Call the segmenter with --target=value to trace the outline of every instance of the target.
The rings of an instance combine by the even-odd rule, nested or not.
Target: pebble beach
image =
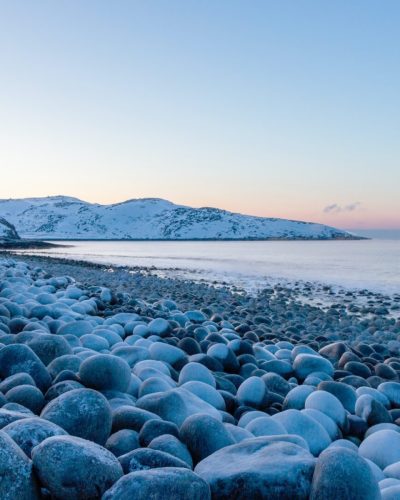
[[[0,484],[0,499],[234,499],[400,499],[400,294],[385,295],[364,290],[352,291],[303,282],[290,285],[273,284],[254,295],[235,287],[163,277],[151,269],[128,268],[2,253],[0,257]]]

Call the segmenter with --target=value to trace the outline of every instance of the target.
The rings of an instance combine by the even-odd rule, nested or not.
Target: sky
[[[137,0],[0,0],[0,199],[64,194],[99,203],[111,203],[133,198],[157,197],[192,206],[212,206],[249,214],[320,222],[343,228],[400,229],[400,1],[394,0]]]

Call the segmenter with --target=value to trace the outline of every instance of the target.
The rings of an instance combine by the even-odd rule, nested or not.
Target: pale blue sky
[[[313,220],[344,227],[400,227],[400,29],[400,2],[396,0],[258,0],[115,0],[0,0],[0,138],[1,198],[65,194],[103,203],[139,197],[161,197],[192,206],[213,206],[259,215]]]

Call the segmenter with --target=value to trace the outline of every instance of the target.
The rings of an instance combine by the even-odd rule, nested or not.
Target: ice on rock
[[[0,480],[0,498],[6,500],[24,499],[29,500],[40,500],[39,487],[32,468],[32,463],[25,454],[9,435],[0,430],[0,469],[1,473]]]
[[[9,435],[28,457],[31,457],[31,452],[33,448],[49,437],[60,435],[65,435],[68,433],[56,424],[40,418],[35,417],[33,418],[27,418],[14,421],[3,428],[2,431]]]
[[[295,409],[300,410],[305,407],[305,402],[309,395],[315,391],[315,387],[305,385],[301,385],[295,387],[288,392],[284,400],[283,405],[283,410],[290,409]]]
[[[344,448],[337,448],[333,449],[329,449],[321,453],[316,463],[312,484],[310,496],[310,500],[360,499],[367,500],[380,500],[380,493],[378,483],[367,463],[356,452],[348,450]]]
[[[149,348],[149,352],[152,359],[168,363],[173,366],[177,362],[185,360],[187,354],[177,347],[167,344],[159,342],[154,342]]]
[[[285,427],[271,418],[272,417],[265,415],[267,416],[256,418],[252,420],[246,425],[245,429],[257,437],[261,436],[280,435],[287,434]]]
[[[346,420],[346,412],[344,408],[339,399],[330,393],[322,390],[317,390],[308,396],[305,402],[305,409],[312,409],[317,410],[323,413],[332,419],[339,427],[343,428]]]
[[[79,376],[82,382],[86,387],[101,390],[113,390],[125,392],[130,382],[131,372],[128,363],[120,357],[107,354],[96,354],[83,361],[79,369]]]
[[[198,414],[207,414],[219,420],[223,420],[220,414],[214,407],[192,393],[182,388],[177,388],[166,392],[147,395],[137,400],[136,407],[155,413],[163,419],[175,423],[179,428],[188,416]]]
[[[176,457],[177,458],[184,461],[191,468],[193,468],[193,462],[192,457],[186,445],[179,440],[176,436],[169,434],[164,434],[154,438],[149,444],[148,448],[164,452]]]
[[[220,449],[235,443],[233,437],[226,429],[221,421],[216,419],[209,415],[201,414],[196,414],[188,417],[181,426],[179,435],[181,440],[185,443],[188,448],[195,463],[196,463]]]
[[[276,414],[272,416],[274,420],[282,425],[286,429],[287,433],[301,436],[308,443],[310,450],[313,455],[318,456],[322,451],[328,447],[331,442],[329,435],[325,429],[317,421],[297,410],[291,409]]]
[[[197,396],[204,401],[208,403],[217,409],[222,411],[226,411],[226,407],[224,399],[219,392],[208,384],[198,381],[189,381],[180,386],[183,388],[191,392]]]
[[[296,376],[299,380],[303,380],[309,375],[314,372],[318,372],[320,371],[332,376],[334,372],[334,369],[331,363],[326,359],[318,355],[306,354],[298,354],[295,359],[293,363],[293,368]]]
[[[246,500],[252,498],[269,498],[274,499],[285,498],[308,499],[315,463],[314,457],[303,448],[289,441],[283,439],[278,441],[268,437],[259,437],[257,438],[249,439],[237,444],[223,448],[204,459],[195,467],[195,472],[210,485],[213,499],[221,499],[234,498],[240,500]]]
[[[45,406],[40,416],[44,419],[54,423],[62,428],[72,435],[86,439],[102,445],[104,445],[110,434],[112,421],[111,409],[109,403],[103,395],[96,391],[89,389],[77,389],[67,392],[57,397]]]
[[[268,392],[266,386],[264,382],[260,377],[253,376],[246,379],[239,387],[236,395],[238,400],[242,405],[249,406],[256,408],[260,407],[265,403]]]
[[[123,474],[122,468],[117,458],[109,451],[95,443],[79,438],[71,436],[54,436],[46,439],[33,449],[32,458],[35,469],[42,483],[55,499],[97,498],[110,488]]]
[[[368,436],[359,446],[359,453],[362,457],[370,459],[374,463],[383,470],[388,466],[396,462],[400,461],[400,433],[392,430],[380,430]]]
[[[215,378],[210,370],[202,364],[194,362],[189,362],[184,366],[180,372],[179,377],[179,385],[182,385],[190,381],[195,381],[202,382],[211,386],[215,388],[216,386]]]
[[[103,495],[102,500],[131,500],[133,497],[136,500],[145,500],[161,498],[179,500],[211,500],[210,489],[207,483],[198,476],[189,470],[180,468],[168,467],[130,473],[121,478],[118,482]]]
[[[159,336],[163,336],[167,334],[170,330],[170,325],[168,321],[162,318],[156,318],[151,321],[148,325],[148,329],[150,334],[158,335]]]

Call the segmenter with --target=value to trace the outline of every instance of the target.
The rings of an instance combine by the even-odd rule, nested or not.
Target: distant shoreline
[[[348,241],[369,240],[373,238],[361,236],[352,236],[348,237],[326,238],[308,238],[304,237],[282,238],[202,238],[181,238],[177,239],[163,238],[150,238],[146,239],[142,238],[49,238],[35,241],[38,243],[43,243],[55,241],[70,242],[82,242],[86,241],[103,242],[119,242],[123,241],[130,242],[181,242],[226,241],[242,242],[251,241]],[[61,246],[57,245],[53,244],[53,246]]]
[[[4,241],[0,241],[0,250],[9,250],[32,249],[36,249],[57,248],[67,247],[72,245],[61,245],[53,243],[48,242],[43,240],[12,240],[8,241],[6,240]]]

